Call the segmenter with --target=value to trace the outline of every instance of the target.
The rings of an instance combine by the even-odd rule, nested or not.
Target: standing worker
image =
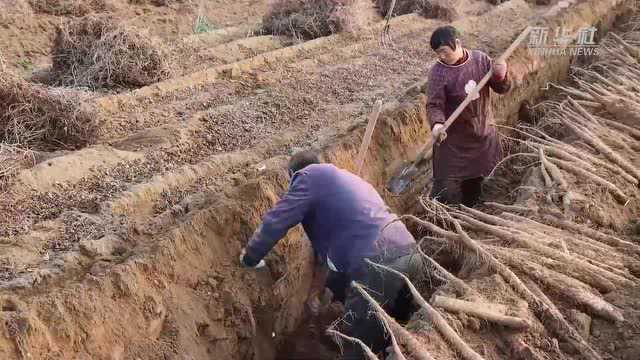
[[[470,207],[474,206],[480,199],[484,177],[488,176],[502,158],[502,151],[491,106],[490,88],[497,93],[504,94],[510,90],[511,82],[508,75],[506,62],[495,62],[483,51],[463,49],[457,30],[452,26],[444,26],[436,29],[430,38],[430,46],[437,54],[438,60],[431,70],[427,90],[427,114],[431,129],[433,141],[433,176],[434,180],[431,198],[437,198],[440,202],[453,205],[461,203]],[[443,124],[481,80],[492,69],[493,75],[488,83],[470,103],[446,131],[446,138],[443,142]]]
[[[347,288],[352,280],[363,284],[390,315],[401,320],[408,320],[411,306],[410,295],[403,280],[392,274],[384,274],[365,263],[365,259],[388,266],[403,273],[409,273],[409,261],[415,249],[415,239],[403,224],[391,213],[378,193],[368,182],[353,174],[329,164],[321,164],[317,153],[308,150],[294,154],[289,163],[289,172],[291,178],[287,194],[264,216],[262,224],[255,232],[239,258],[244,267],[264,267],[264,257],[290,229],[301,223],[312,245],[317,261],[346,278],[342,283]],[[347,335],[360,339],[375,352],[384,351],[388,344],[384,329],[376,317],[369,314],[369,303],[355,291],[333,288],[334,294],[346,291],[345,308],[347,315],[345,328],[340,330]],[[345,344],[343,359],[364,360],[364,355],[359,345]],[[320,283],[323,290],[327,276],[315,274],[314,278],[324,279]],[[310,293],[318,293],[317,288]]]

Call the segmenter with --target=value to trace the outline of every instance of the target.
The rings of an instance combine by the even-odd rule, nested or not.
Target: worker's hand
[[[492,71],[493,69],[493,76],[495,79],[499,79],[501,80],[505,78],[507,74],[507,64],[505,60],[496,60],[493,64]]]
[[[248,268],[252,268],[257,269],[262,268],[266,266],[264,259],[260,261],[257,265],[253,266],[248,265],[245,258],[246,252],[247,251],[243,248],[240,254],[239,261],[240,259],[240,264],[244,267]]]
[[[433,128],[431,133],[433,142],[435,144],[439,143],[445,140],[447,135],[445,131],[444,130],[444,125],[439,123],[435,124]]]

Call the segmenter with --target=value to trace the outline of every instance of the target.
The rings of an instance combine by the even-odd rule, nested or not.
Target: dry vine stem
[[[374,354],[370,348],[359,339],[348,336],[338,331],[334,330],[330,328],[326,330],[327,335],[332,336],[337,339],[341,338],[356,344],[360,346],[365,354],[368,360],[378,360],[378,357]]]
[[[354,281],[350,285],[359,292],[370,304],[379,318],[388,329],[392,338],[392,342],[395,342],[394,347],[397,348],[396,336],[400,341],[411,353],[414,358],[420,360],[434,360],[431,356],[417,340],[404,328],[400,325],[390,316],[384,310],[362,286]],[[399,359],[405,359],[403,355],[396,349],[396,355],[402,357]]]
[[[638,60],[640,60],[640,49],[637,48],[629,44],[619,36],[611,31],[611,34],[623,47],[630,55],[634,57]]]
[[[376,268],[390,272],[400,277],[405,281],[417,303],[423,308],[435,327],[445,339],[448,343],[452,345],[456,351],[460,354],[462,358],[469,360],[483,360],[482,356],[477,353],[463,340],[457,334],[440,314],[440,313],[431,306],[422,296],[407,276],[394,269],[366,260],[368,264]]]

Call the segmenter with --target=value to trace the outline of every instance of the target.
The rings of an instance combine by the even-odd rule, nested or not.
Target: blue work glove
[[[241,266],[247,268],[252,268],[257,269],[261,268],[266,267],[266,264],[264,260],[256,261],[246,254],[246,250],[243,248],[242,250],[239,258]]]

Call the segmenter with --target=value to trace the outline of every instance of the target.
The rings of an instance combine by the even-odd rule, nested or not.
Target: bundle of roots
[[[356,30],[360,21],[358,16],[362,15],[355,12],[357,0],[276,0],[271,3],[268,13],[263,17],[263,28],[266,33],[290,36],[306,40],[326,36],[343,31],[352,31]]]
[[[528,185],[520,188],[527,193],[522,199],[538,194],[546,198],[545,206],[558,205],[565,215],[570,218],[576,205],[580,205],[591,220],[600,225],[617,228],[622,225],[616,222],[592,201],[586,201],[596,193],[601,193],[626,206],[630,201],[635,190],[640,187],[640,169],[634,162],[634,155],[640,151],[640,146],[637,142],[640,137],[640,99],[637,95],[640,78],[640,65],[636,60],[640,51],[612,32],[602,43],[602,59],[585,68],[574,68],[574,87],[556,85],[568,98],[561,101],[548,101],[542,104],[545,114],[537,124],[537,128],[521,125],[517,129],[509,128],[516,137],[508,139],[519,146],[519,150],[505,159],[501,165],[508,161],[513,169],[514,159],[525,159],[528,165],[520,167],[530,169],[529,183],[539,183],[531,192]],[[578,188],[570,184],[572,179],[587,179],[591,185]],[[567,142],[562,139],[573,139]]]
[[[576,98],[587,101],[588,106],[602,108],[616,117],[621,124],[637,128],[640,123],[640,98],[637,94],[640,89],[639,83],[640,79],[640,47],[632,39],[640,35],[640,31],[635,31],[621,36],[612,33],[602,41],[601,46],[602,52],[600,61],[595,62],[591,69],[582,69],[575,75],[579,88],[568,92],[572,93]]]
[[[385,16],[392,10],[391,16],[396,16],[414,13],[420,14],[427,18],[441,19],[449,21],[456,19],[459,15],[458,11],[460,3],[460,0],[376,0],[377,8],[381,15]],[[393,9],[390,8],[394,5]]]
[[[167,52],[159,42],[131,28],[114,24],[114,18],[89,16],[77,20],[60,27],[57,32],[52,52],[53,62],[51,78],[59,85],[81,87],[87,87],[92,89],[121,87],[130,88],[145,86],[168,78],[171,74]]]
[[[60,16],[83,16],[95,12],[103,12],[108,10],[109,6],[106,0],[29,0],[30,5],[36,12]]]
[[[640,265],[635,255],[640,253],[638,245],[563,219],[552,212],[540,209],[498,204],[490,204],[502,213],[498,216],[462,206],[458,209],[448,208],[424,198],[421,203],[440,208],[452,231],[410,215],[402,216],[418,223],[429,233],[467,261],[472,258],[477,269],[486,268],[502,277],[513,293],[524,300],[535,319],[500,309],[501,304],[489,304],[480,291],[448,271],[419,248],[417,255],[425,260],[427,272],[447,285],[460,299],[449,296],[435,296],[427,303],[408,277],[391,268],[369,262],[370,266],[403,279],[407,284],[414,299],[437,332],[462,359],[475,360],[483,359],[449,324],[450,317],[443,316],[440,309],[453,314],[463,314],[516,331],[539,330],[541,325],[551,334],[562,340],[584,359],[597,360],[603,359],[574,327],[547,294],[559,296],[576,308],[590,315],[614,323],[621,323],[624,319],[622,312],[604,299],[602,295],[638,283],[638,279],[629,272]],[[392,338],[393,349],[398,358],[404,358],[403,350],[414,358],[427,359],[433,358],[412,333],[395,322],[359,284],[354,282],[353,286],[370,303],[374,313],[386,327]],[[513,343],[511,351],[521,352],[524,347],[530,355],[527,359],[543,359],[521,339]],[[357,342],[357,340],[341,336],[347,340]],[[610,254],[607,258],[602,258],[603,253]],[[330,329],[332,335],[341,335]]]
[[[45,151],[59,149],[73,149],[82,147],[92,142],[97,134],[96,113],[88,106],[81,103],[86,98],[88,93],[76,90],[61,88],[49,88],[39,85],[26,82],[15,75],[6,71],[0,71],[0,142],[8,144],[15,144],[32,149]]]

